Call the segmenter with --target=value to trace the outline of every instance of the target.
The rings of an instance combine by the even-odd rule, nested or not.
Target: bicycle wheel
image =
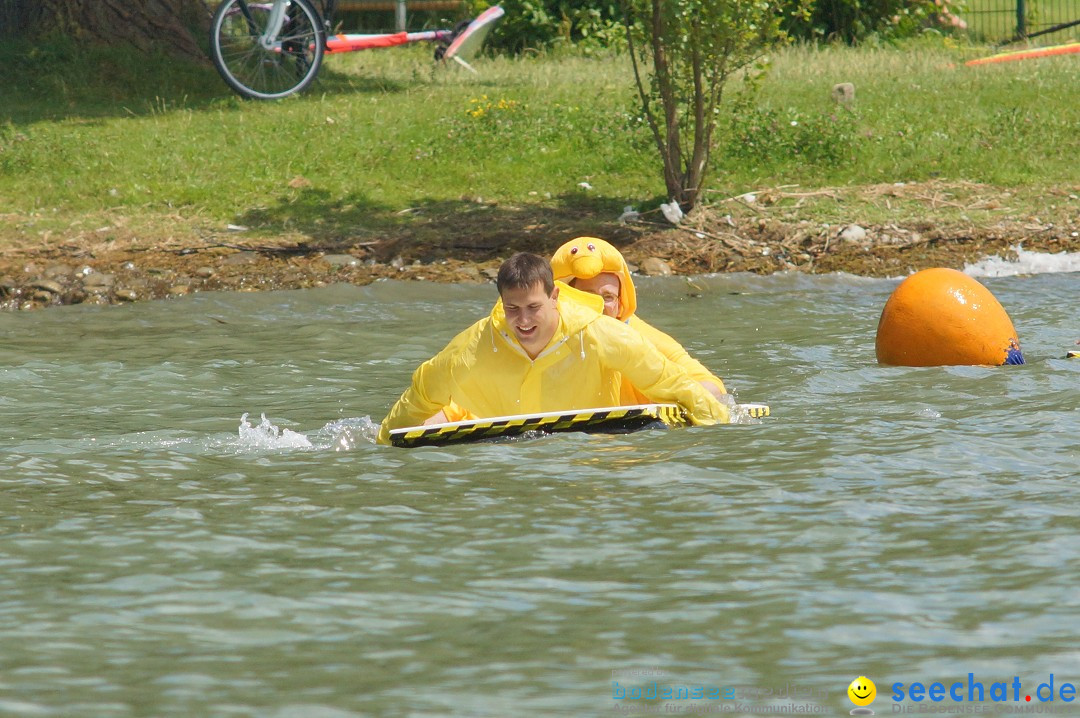
[[[241,96],[254,99],[276,99],[304,90],[314,79],[324,56],[325,36],[320,16],[308,0],[286,0],[286,18],[278,38],[267,47],[261,41],[270,18],[273,2],[250,2],[246,0],[224,0],[217,10],[212,21],[210,44],[213,62],[226,83]]]

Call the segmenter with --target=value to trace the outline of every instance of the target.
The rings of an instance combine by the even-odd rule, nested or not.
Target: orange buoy
[[[876,340],[876,353],[879,363],[903,366],[979,365],[1024,364],[1015,328],[1005,310],[988,289],[972,278],[956,270],[944,268],[934,268],[917,272],[900,283],[886,303],[879,321]]]

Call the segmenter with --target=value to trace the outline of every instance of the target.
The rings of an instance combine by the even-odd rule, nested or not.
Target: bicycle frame
[[[462,62],[455,50],[454,41],[460,38],[465,39],[469,36],[467,27],[465,33],[449,29],[442,29],[426,31],[370,34],[339,34],[327,37],[326,53],[331,54],[383,48],[418,42],[435,42],[448,44],[445,59],[457,59]],[[481,13],[470,23],[470,27],[487,27],[505,14],[500,6],[493,6]]]
[[[258,3],[241,0],[236,4],[247,21],[252,34],[259,34],[259,45],[267,50],[280,50],[281,43],[280,39],[287,17],[287,10],[290,4],[290,0],[275,0],[269,3]],[[336,0],[326,0],[321,11],[321,21],[327,32],[331,29]],[[251,7],[271,13],[263,33],[258,33],[257,24],[251,14]]]
[[[211,31],[211,53],[216,67],[228,85],[239,94],[254,99],[277,99],[304,89],[313,81],[324,55],[383,48],[419,42],[437,43],[436,60],[454,60],[471,71],[476,72],[464,59],[477,51],[492,26],[505,13],[498,5],[490,7],[474,19],[453,29],[371,34],[329,34],[337,0],[277,0],[258,2],[243,0],[223,0],[214,16]]]
[[[418,42],[440,42],[453,40],[458,33],[450,29],[409,32],[363,34],[329,34],[336,5],[335,0],[326,0],[322,17],[323,26],[327,28],[326,53],[331,54],[383,48]],[[248,3],[242,0],[238,4],[247,17],[254,31],[255,25],[249,14],[249,6],[267,10],[271,13],[265,31],[259,36],[259,42],[263,49],[281,51],[281,33],[286,21],[286,13],[290,0],[275,0],[271,3]],[[487,10],[475,19],[480,21],[493,14],[500,17],[504,12],[496,6]]]
[[[415,32],[403,32],[391,34],[340,34],[327,38],[326,49],[327,54],[331,54],[389,47],[423,41],[430,42],[444,41],[452,38],[454,34],[452,30],[434,30]]]

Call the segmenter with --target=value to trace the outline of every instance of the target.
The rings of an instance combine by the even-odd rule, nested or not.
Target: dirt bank
[[[273,234],[260,229],[210,228],[201,223],[180,221],[161,231],[113,229],[107,242],[81,231],[37,244],[0,238],[0,279],[0,309],[23,310],[78,303],[116,304],[147,299],[167,299],[204,291],[249,291],[316,287],[338,282],[365,284],[384,277],[437,282],[490,282],[501,259],[520,249],[547,255],[568,238],[584,235],[602,236],[621,248],[629,261],[645,274],[727,272],[847,272],[870,276],[898,276],[931,266],[959,267],[991,255],[1008,256],[1015,246],[1042,252],[1080,251],[1080,202],[1067,201],[1040,217],[984,212],[978,218],[946,216],[939,205],[927,206],[925,213],[907,211],[907,219],[885,222],[849,220],[835,224],[798,218],[800,209],[766,196],[745,196],[690,214],[677,229],[652,213],[626,224],[579,207],[564,210],[503,208],[496,214],[479,202],[472,212],[435,216],[372,236],[315,239],[299,234]],[[910,196],[941,196],[920,185]],[[995,200],[979,200],[991,210],[1008,206]],[[1065,189],[1055,195],[1072,198]]]

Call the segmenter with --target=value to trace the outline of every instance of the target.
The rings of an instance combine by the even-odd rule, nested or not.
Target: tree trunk
[[[145,52],[160,50],[184,57],[205,60],[206,56],[199,42],[208,33],[211,10],[204,0],[0,0],[0,27],[5,35],[18,35],[29,38],[57,33],[69,36],[80,44],[130,45]]]

